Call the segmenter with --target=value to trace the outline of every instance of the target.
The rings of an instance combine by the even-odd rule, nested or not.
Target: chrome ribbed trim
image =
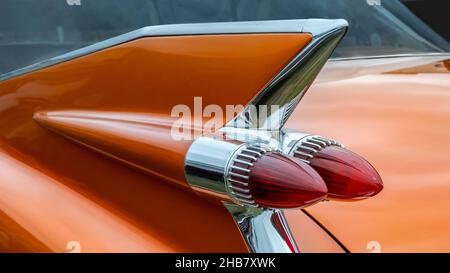
[[[285,124],[293,112],[300,101],[302,97],[303,96],[299,95],[297,97],[292,100],[292,101],[288,103],[284,111],[283,117],[282,120],[282,124]]]
[[[230,195],[235,202],[241,205],[257,208],[259,206],[253,198],[249,188],[249,176],[254,163],[263,155],[272,149],[258,145],[245,145],[235,153],[234,157],[231,160],[226,175],[226,183],[227,189]]]
[[[317,135],[309,135],[299,140],[292,150],[291,154],[295,157],[299,159],[308,164],[309,164],[311,159],[314,158],[314,154],[329,146],[336,146],[344,148],[344,145],[341,144],[334,140],[331,140],[321,136]]]

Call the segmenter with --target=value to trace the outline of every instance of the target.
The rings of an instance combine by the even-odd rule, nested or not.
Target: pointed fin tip
[[[348,28],[349,24],[348,23],[345,19],[308,19],[304,25],[303,24],[302,32],[306,32],[310,33],[314,36],[312,37],[317,37],[326,34],[330,32],[337,31],[339,30]]]

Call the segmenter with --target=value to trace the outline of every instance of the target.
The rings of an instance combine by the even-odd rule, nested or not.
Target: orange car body
[[[242,34],[163,37],[155,37],[139,39],[0,82],[0,252],[247,252],[247,247],[229,212],[218,201],[202,198],[189,188],[184,178],[184,158],[191,141],[174,142],[170,137],[171,107],[180,104],[192,106],[194,96],[202,95],[204,104],[232,105],[246,105],[277,72],[311,41],[310,34]],[[289,128],[332,136],[372,162],[383,178],[385,189],[377,196],[361,202],[326,202],[301,210],[286,210],[288,222],[301,252],[369,252],[374,243],[384,252],[409,251],[449,251],[450,153],[449,136],[450,111],[448,104],[450,93],[449,64],[445,57],[424,56],[419,58],[405,57],[400,59],[401,66],[386,63],[373,70],[365,68],[358,74],[347,73],[346,67],[364,67],[361,60],[330,61],[288,121]]]

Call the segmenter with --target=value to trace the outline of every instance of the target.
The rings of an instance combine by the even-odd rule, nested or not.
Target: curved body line
[[[244,22],[203,23],[148,26],[90,45],[28,66],[0,75],[0,81],[7,80],[25,74],[47,67],[77,58],[92,53],[115,46],[137,39],[145,37],[173,36],[188,35],[205,35],[212,34],[216,35],[225,34],[246,34],[269,33],[310,33],[314,36],[329,28],[330,20],[314,19],[301,19],[297,20],[252,21]],[[345,24],[344,19],[340,24]],[[334,29],[334,24],[330,27]]]

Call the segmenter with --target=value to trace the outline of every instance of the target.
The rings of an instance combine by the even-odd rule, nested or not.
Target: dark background
[[[405,5],[417,16],[420,18],[443,37],[450,41],[450,0],[402,0]]]

